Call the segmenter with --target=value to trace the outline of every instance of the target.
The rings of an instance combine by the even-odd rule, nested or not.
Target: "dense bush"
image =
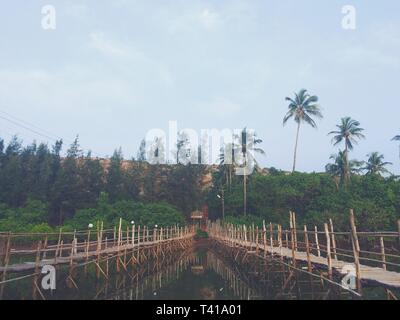
[[[243,189],[238,177],[235,184],[225,192],[225,214],[230,217],[226,220],[236,223],[250,223],[254,222],[259,225],[264,218],[268,222],[278,223],[287,227],[289,220],[289,211],[295,211],[298,224],[308,224],[311,228],[315,225],[321,225],[332,218],[337,229],[347,230],[349,226],[349,208],[354,209],[359,230],[389,230],[396,227],[396,220],[400,218],[400,181],[394,177],[386,178],[372,175],[354,176],[347,186],[338,186],[329,174],[321,173],[303,173],[287,174],[278,173],[269,175],[254,175],[250,177],[247,191],[249,216],[243,218]],[[215,197],[217,190],[212,190],[208,199],[211,214],[215,214],[214,218],[221,218],[221,200]]]

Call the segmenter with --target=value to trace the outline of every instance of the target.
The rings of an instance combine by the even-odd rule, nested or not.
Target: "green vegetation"
[[[196,232],[195,239],[204,239],[208,238],[208,234],[207,232],[200,229],[197,229]]]
[[[364,130],[358,121],[348,117],[342,118],[336,130],[330,132],[334,147],[343,143],[344,149],[331,156],[324,173],[300,173],[295,171],[300,126],[302,122],[316,128],[316,119],[322,118],[317,96],[311,96],[304,88],[292,98],[285,98],[289,103],[288,110],[283,120],[284,125],[292,118],[297,124],[297,130],[292,174],[274,168],[260,169],[254,155],[266,153],[258,146],[263,141],[253,132],[245,128],[222,146],[218,166],[193,165],[196,155],[201,164],[201,152],[191,154],[187,152],[189,141],[184,132],[179,132],[175,147],[177,160],[175,165],[150,165],[146,160],[146,140],[141,141],[137,159],[125,160],[120,148],[108,159],[93,158],[90,152],[83,154],[77,138],[62,155],[63,141],[56,141],[53,146],[33,143],[25,147],[16,136],[6,145],[0,138],[0,231],[33,232],[48,232],[63,226],[64,230],[86,229],[89,223],[95,224],[102,220],[107,228],[116,225],[121,217],[125,227],[133,221],[137,224],[151,226],[181,225],[190,220],[190,213],[208,204],[210,219],[221,219],[224,206],[227,221],[236,224],[241,223],[261,225],[263,220],[288,226],[288,211],[296,211],[298,224],[319,225],[332,218],[338,230],[348,228],[348,209],[353,208],[357,216],[359,230],[394,229],[396,220],[400,218],[400,181],[387,168],[391,163],[384,161],[384,156],[378,152],[371,152],[365,161],[349,158],[349,153],[361,139],[365,139]],[[238,167],[244,168],[248,164],[255,164],[256,170],[250,175],[235,173]],[[155,158],[165,149],[158,143],[154,149]],[[400,137],[396,136],[391,140],[400,141]]]
[[[377,175],[353,175],[347,187],[339,186],[331,175],[324,173],[296,173],[292,174],[271,170],[269,175],[254,174],[249,178],[248,195],[248,210],[250,215],[243,217],[241,209],[243,198],[240,185],[237,183],[233,185],[232,190],[225,193],[225,200],[226,220],[231,223],[238,224],[244,223],[248,224],[253,223],[260,226],[264,218],[267,222],[279,223],[287,227],[289,219],[289,210],[296,211],[298,224],[318,225],[320,226],[330,218],[332,218],[338,230],[348,230],[349,225],[348,218],[349,207],[355,210],[359,230],[393,230],[396,225],[396,220],[400,218],[400,181],[394,177],[384,178]],[[209,198],[210,212],[217,213],[217,217],[221,218],[221,201],[215,197],[215,189]]]

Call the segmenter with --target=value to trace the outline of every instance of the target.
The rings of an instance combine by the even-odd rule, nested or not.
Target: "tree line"
[[[339,220],[346,215],[347,209],[352,208],[361,214],[368,228],[390,227],[399,216],[400,190],[398,178],[390,174],[383,155],[375,151],[368,154],[366,161],[351,159],[349,155],[359,140],[367,138],[360,123],[350,117],[343,117],[335,130],[329,132],[334,146],[343,145],[343,149],[330,156],[330,161],[322,173],[296,173],[297,150],[299,146],[299,133],[302,125],[307,124],[317,128],[317,120],[323,117],[317,96],[311,95],[305,90],[300,90],[293,98],[287,97],[288,110],[283,119],[283,126],[292,118],[297,125],[292,172],[286,172],[273,168],[263,169],[258,166],[256,155],[264,155],[265,151],[258,147],[262,141],[255,133],[245,128],[221,147],[218,166],[191,164],[192,154],[185,149],[189,144],[184,132],[180,132],[176,143],[177,163],[173,165],[150,165],[146,160],[146,140],[141,142],[136,159],[125,160],[121,149],[117,149],[109,159],[94,158],[89,151],[85,153],[80,149],[78,137],[63,153],[64,144],[61,139],[51,146],[43,143],[24,146],[16,136],[6,145],[0,137],[0,230],[15,225],[14,220],[24,224],[46,223],[50,226],[59,226],[67,223],[82,227],[85,221],[103,219],[111,221],[122,215],[128,224],[131,217],[146,223],[162,220],[160,211],[172,212],[168,219],[177,223],[189,218],[190,212],[208,204],[211,218],[221,218],[225,212],[226,216],[257,219],[264,218],[281,223],[287,220],[287,212],[294,209],[304,221],[311,219],[316,221],[328,215]],[[237,167],[245,167],[251,161],[257,169],[250,174],[236,175]],[[188,154],[186,161],[181,162],[182,155]],[[396,136],[391,140],[400,141],[400,136]],[[207,176],[211,175],[211,181],[205,182]],[[144,216],[135,216],[136,212],[141,212]],[[161,152],[158,147],[152,151]],[[110,215],[104,214],[108,210]]]

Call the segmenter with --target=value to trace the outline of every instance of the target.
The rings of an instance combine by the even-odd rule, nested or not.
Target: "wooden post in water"
[[[384,247],[384,238],[382,235],[380,238],[381,260],[382,258],[382,267],[385,271],[387,269],[386,264],[385,245]]]
[[[297,235],[297,231],[296,216],[295,212],[292,212],[293,225],[294,233],[295,250],[297,251],[298,250]]]
[[[310,250],[308,234],[307,227],[308,226],[304,225],[304,236],[306,247],[307,260],[308,266],[308,271],[311,272],[312,272],[312,266],[310,256]]]
[[[270,223],[270,244],[271,256],[275,255],[274,254],[274,249],[273,251],[274,246],[273,231],[273,226],[271,222]]]
[[[264,258],[267,254],[267,244],[266,233],[266,229],[265,220],[263,220],[263,238],[264,254]]]
[[[326,243],[327,253],[326,251],[327,256],[328,274],[328,275],[331,280],[332,276],[332,266],[331,247],[331,240],[329,232],[328,224],[326,223],[325,222],[324,226],[326,238]]]
[[[55,253],[55,255],[54,258],[56,262],[58,256],[60,247],[62,232],[62,228],[60,228],[59,231],[58,239],[56,248]]]
[[[286,243],[286,248],[289,248],[289,243],[288,232],[289,231],[285,230],[285,243],[286,241],[285,245]]]
[[[280,225],[278,225],[278,238],[279,252],[281,260],[283,260],[283,250],[282,245],[283,247],[282,242],[282,226]]]
[[[337,260],[336,242],[334,231],[333,224],[333,223],[332,219],[329,219],[330,228],[332,244],[332,247],[334,255],[334,259]]]
[[[135,239],[135,224],[133,224],[132,227],[132,242],[131,240],[132,247],[134,247]]]
[[[351,233],[352,245],[353,249],[354,259],[356,269],[357,285],[358,292],[361,293],[362,288],[361,287],[361,271],[359,258],[360,250],[355,222],[354,212],[353,209],[350,209],[350,215]]]
[[[120,251],[121,237],[122,219],[123,218],[120,218],[119,223],[118,231],[117,248],[116,266],[116,269],[119,274],[120,271]]]
[[[258,255],[259,247],[259,230],[257,225],[256,230],[256,252]]]
[[[397,219],[397,224],[398,234],[398,238],[399,248],[400,246],[400,218],[398,221]]]
[[[8,267],[11,255],[11,243],[12,235],[10,231],[7,236],[7,238],[5,246],[5,251],[3,261],[4,270],[2,273],[1,282],[3,282],[6,280],[7,268]],[[0,300],[2,300],[4,289],[5,284],[2,284],[0,287]]]
[[[292,263],[295,268],[296,266],[296,251],[295,242],[294,237],[295,239],[295,234],[293,220],[293,215],[291,211],[290,214],[290,222],[291,240],[292,258]]]
[[[315,237],[315,241],[317,252],[318,257],[322,256],[321,255],[319,242],[318,231],[318,229],[316,225],[314,228],[315,232],[314,230]]]
[[[36,300],[37,296],[37,283],[39,275],[39,267],[40,263],[41,251],[42,241],[39,241],[37,247],[36,253],[35,264],[34,275],[32,285],[32,299],[35,300]]]

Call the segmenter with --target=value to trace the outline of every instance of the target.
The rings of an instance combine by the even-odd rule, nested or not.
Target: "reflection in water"
[[[103,278],[97,280],[95,268],[88,268],[86,274],[81,268],[74,276],[78,289],[67,282],[68,268],[57,268],[57,288],[54,292],[42,291],[46,299],[76,299],[129,300],[150,300],[154,299],[181,300],[189,299],[210,300],[218,299],[223,300],[283,299],[346,299],[353,298],[349,293],[339,287],[333,287],[319,278],[315,278],[303,272],[294,272],[287,266],[273,259],[260,259],[253,255],[244,254],[233,257],[215,246],[212,250],[201,248],[177,254],[166,255],[162,259],[149,261],[129,268],[127,272],[117,273],[114,263],[110,260],[110,269],[108,282]],[[10,299],[31,299],[31,280],[27,278],[26,282],[19,282],[17,287],[14,283],[7,287],[5,298]]]

